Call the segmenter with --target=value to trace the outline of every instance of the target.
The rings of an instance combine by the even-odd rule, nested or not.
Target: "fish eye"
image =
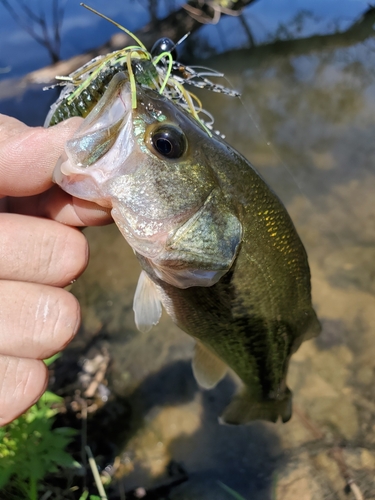
[[[186,150],[187,143],[185,135],[182,130],[177,127],[169,125],[165,125],[158,128],[152,133],[151,142],[153,147],[159,155],[169,159],[176,159],[181,157]]]

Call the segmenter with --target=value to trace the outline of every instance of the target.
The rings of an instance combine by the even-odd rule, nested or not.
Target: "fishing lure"
[[[232,96],[240,96],[238,92],[212,82],[207,77],[223,77],[223,74],[200,66],[187,66],[176,61],[176,46],[186,38],[188,33],[176,44],[171,40],[165,37],[158,40],[149,52],[141,41],[131,32],[116,22],[85,4],[81,3],[87,9],[107,20],[132,37],[136,44],[124,48],[105,55],[96,57],[68,76],[57,76],[58,83],[54,86],[60,86],[64,87],[58,99],[51,107],[45,121],[45,127],[52,126],[68,118],[75,116],[86,117],[102,97],[115,74],[122,72],[128,74],[132,93],[132,109],[137,108],[136,82],[142,86],[156,91],[186,109],[206,130],[210,136],[214,120],[212,115],[204,109],[198,97],[191,92],[185,89],[185,85],[193,86],[210,90]],[[200,118],[200,114],[205,115],[205,119]]]

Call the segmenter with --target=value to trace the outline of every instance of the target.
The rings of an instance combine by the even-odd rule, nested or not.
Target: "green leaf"
[[[5,487],[10,488],[14,494],[14,498],[37,498],[38,485],[47,474],[58,471],[58,467],[81,467],[65,449],[77,433],[76,429],[65,428],[52,428],[57,410],[53,406],[61,403],[62,399],[57,395],[47,391],[37,403],[16,420],[0,429],[0,491]]]
[[[57,403],[61,403],[63,400],[63,398],[49,391],[45,391],[43,395],[41,397],[39,401],[40,403],[44,404]]]
[[[5,470],[0,470],[0,491],[4,488],[9,481],[10,478],[13,473],[13,468],[8,466],[7,468],[6,465],[7,464],[2,464],[2,469],[4,469]]]
[[[60,352],[44,360],[43,360],[47,367],[48,366],[49,366],[55,361],[59,358],[61,357],[62,353]]]
[[[54,462],[55,464],[60,466],[63,467],[67,467],[71,468],[75,467],[76,462],[71,455],[64,451],[58,450],[54,458],[53,455],[51,458]]]
[[[75,436],[80,433],[79,432],[79,431],[73,428],[67,427],[57,427],[59,428],[55,428],[54,431],[55,434],[59,434],[64,436],[71,437]]]

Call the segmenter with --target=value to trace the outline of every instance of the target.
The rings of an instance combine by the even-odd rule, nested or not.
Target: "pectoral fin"
[[[236,395],[224,411],[223,415],[219,419],[220,423],[236,425],[242,425],[255,420],[264,420],[276,422],[280,416],[284,423],[290,419],[292,414],[292,393],[287,387],[284,397],[280,399],[269,399],[257,400],[253,398],[245,387],[243,391]]]
[[[146,333],[155,325],[159,322],[162,311],[162,307],[157,288],[154,282],[150,279],[145,271],[142,271],[139,278],[133,301],[133,308],[135,315],[135,322],[137,327],[141,332]]]
[[[211,389],[224,377],[227,371],[227,365],[201,343],[197,340],[192,365],[193,373],[199,385],[206,389]]]

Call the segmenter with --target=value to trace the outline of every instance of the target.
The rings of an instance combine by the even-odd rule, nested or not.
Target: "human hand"
[[[48,129],[28,127],[17,120],[0,114],[0,426],[10,422],[35,402],[45,390],[47,382],[47,370],[42,360],[61,350],[73,337],[78,329],[80,321],[80,307],[75,297],[62,288],[70,283],[84,271],[88,261],[88,244],[82,233],[71,226],[99,225],[110,222],[110,216],[108,212],[94,204],[73,198],[51,184],[52,172],[66,142],[81,123],[81,119],[73,119]]]

